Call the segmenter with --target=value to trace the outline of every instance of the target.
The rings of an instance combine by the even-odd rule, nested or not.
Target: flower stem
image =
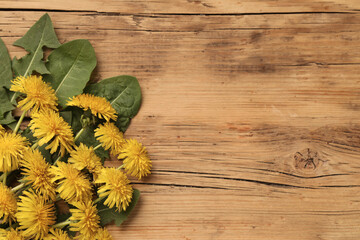
[[[12,104],[13,100],[14,102],[17,96],[17,92],[14,92],[12,97],[10,101]]]
[[[1,177],[2,177],[3,184],[6,185],[7,179],[7,177],[8,173],[6,172],[5,171]]]
[[[0,177],[0,181],[4,181],[3,180],[5,176],[5,173],[3,173]]]
[[[53,165],[57,166],[57,162],[62,158],[61,154],[54,162]]]
[[[13,132],[15,135],[19,129],[22,122],[25,116],[27,111],[23,111],[22,115],[21,115],[15,128]]]
[[[54,225],[53,224],[53,228],[62,228],[70,224],[71,223],[70,218],[68,219],[63,222],[58,223]]]
[[[62,197],[61,199],[60,194],[57,194],[56,197],[56,202],[62,200]]]
[[[32,150],[36,149],[39,145],[39,144],[38,140],[31,148]]]
[[[101,147],[103,145],[100,144],[94,147],[94,151]]]
[[[95,200],[94,199],[94,203],[98,203],[99,202],[105,198],[105,196],[101,197],[100,197]]]
[[[124,168],[124,164],[123,164],[117,168],[119,170],[123,168]]]
[[[85,129],[85,127],[81,128],[81,129],[76,135],[74,139],[74,143],[77,139],[78,141],[78,139],[84,131]]]
[[[15,192],[24,187],[25,183],[22,183],[16,186],[17,187],[12,188],[12,191]]]

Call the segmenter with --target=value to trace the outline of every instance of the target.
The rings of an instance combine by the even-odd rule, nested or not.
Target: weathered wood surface
[[[261,13],[321,12],[341,12],[356,11],[360,10],[360,2],[356,0],[289,0],[250,0],[242,1],[230,0],[226,1],[212,0],[173,0],[169,1],[161,0],[148,0],[144,1],[138,0],[81,0],[77,1],[69,0],[64,0],[60,1],[56,0],[27,0],[23,1],[5,0],[0,0],[1,9],[27,10],[31,9],[42,10],[73,11],[90,11],[100,13],[111,13],[130,14],[147,13],[152,14],[156,13],[161,14],[235,14],[252,13],[256,14]]]
[[[360,239],[360,48],[360,1],[242,1],[100,1],[0,1],[0,37],[4,40],[13,56],[21,56],[25,52],[10,45],[18,38],[45,12],[49,12],[61,42],[82,38],[89,39],[95,48],[99,64],[93,76],[96,81],[119,74],[137,75],[143,90],[143,104],[126,135],[137,138],[147,145],[154,165],[153,175],[142,182],[134,183],[142,192],[141,200],[134,213],[121,227],[109,226],[114,239],[354,239]]]

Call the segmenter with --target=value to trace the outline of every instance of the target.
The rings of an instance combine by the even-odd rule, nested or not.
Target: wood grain
[[[93,75],[94,81],[121,74],[135,75],[139,79],[143,93],[143,106],[125,135],[141,140],[148,148],[154,165],[153,174],[143,182],[134,181],[134,185],[142,191],[142,197],[134,213],[121,227],[109,226],[114,239],[352,239],[360,239],[360,113],[360,34],[359,1],[182,1],[171,1],[78,1],[73,4],[55,1],[2,1],[0,16],[0,36],[8,46],[12,56],[22,56],[25,52],[11,45],[45,12],[49,12],[61,42],[82,38],[89,39],[94,46],[99,63]],[[111,161],[106,164],[117,166],[118,162]]]
[[[246,14],[251,13],[255,14],[274,13],[309,12],[339,12],[358,11],[360,8],[360,2],[356,0],[294,0],[254,0],[238,1],[232,0],[228,1],[208,0],[174,0],[170,1],[158,0],[91,0],[81,0],[77,1],[67,0],[60,1],[54,0],[28,0],[22,1],[0,0],[1,5],[0,8],[5,9],[20,10],[20,11],[33,9],[38,10],[73,11],[90,11],[98,13],[142,14],[196,14]]]

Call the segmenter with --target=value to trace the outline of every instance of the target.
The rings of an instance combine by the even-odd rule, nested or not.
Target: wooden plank
[[[272,13],[309,12],[341,12],[356,11],[360,9],[360,2],[356,0],[280,0],[270,1],[258,0],[236,1],[232,0],[228,1],[208,0],[173,0],[169,1],[149,0],[145,1],[141,0],[91,0],[80,0],[76,1],[66,0],[61,1],[53,0],[26,0],[22,1],[0,0],[0,9],[19,9],[24,10],[33,9],[37,10],[42,9],[60,11],[87,11],[111,13],[134,14],[152,14],[156,13],[169,14],[221,14]]]
[[[121,74],[130,74],[138,77],[143,90],[143,104],[126,135],[137,138],[147,145],[154,164],[153,175],[141,182],[134,181],[134,185],[142,191],[140,203],[128,221],[120,228],[108,226],[115,239],[360,239],[360,203],[358,195],[360,184],[360,120],[359,115],[360,13],[221,15],[117,15],[88,12],[51,12],[51,16],[61,43],[83,37],[89,39],[95,48],[99,64],[93,76],[95,81]],[[0,11],[0,36],[8,46],[13,56],[21,56],[25,52],[10,45],[26,31],[44,12]],[[117,161],[109,161],[107,165],[119,165]]]

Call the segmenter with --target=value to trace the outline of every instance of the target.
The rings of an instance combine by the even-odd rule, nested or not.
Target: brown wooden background
[[[147,145],[154,165],[152,176],[134,185],[143,192],[138,207],[121,227],[109,226],[114,239],[317,239],[360,239],[360,0],[260,0],[247,1],[189,0],[157,0],[141,1],[91,0],[6,1],[0,0],[0,36],[8,46],[12,56],[21,56],[26,52],[10,45],[17,39],[45,12],[49,13],[61,42],[82,38],[89,39],[94,46],[99,62],[93,77],[98,80],[122,74],[134,75],[139,78],[143,94],[143,106],[127,132],[127,137],[136,137]]]

